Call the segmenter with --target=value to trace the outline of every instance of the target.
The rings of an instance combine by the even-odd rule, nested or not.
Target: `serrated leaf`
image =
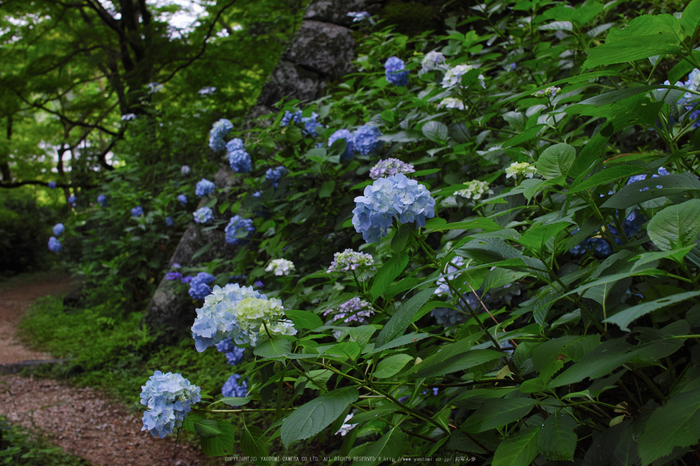
[[[274,338],[266,340],[258,344],[253,351],[255,355],[265,358],[271,358],[283,356],[286,353],[290,353],[292,348],[292,342],[280,337],[274,337]]]
[[[373,300],[375,300],[385,292],[391,284],[401,273],[405,268],[409,261],[409,256],[403,251],[391,257],[379,270],[373,279],[372,286],[370,290]]]
[[[603,322],[617,324],[623,331],[630,331],[628,325],[636,319],[659,309],[696,297],[700,296],[700,291],[681,293],[661,298],[634,306],[626,309],[610,317],[606,318]]]
[[[641,180],[626,186],[609,198],[601,207],[605,208],[622,209],[640,204],[644,202],[664,196],[684,194],[700,191],[700,181],[693,175],[689,173],[682,173]]]
[[[568,31],[573,31],[573,24],[569,21],[555,21],[538,27],[539,30]]]
[[[247,426],[245,422],[243,424],[243,437],[241,441],[241,449],[246,456],[257,457],[256,465],[268,465],[270,464],[267,460],[263,459],[269,455],[269,451],[266,440],[265,433],[258,426]]]
[[[373,442],[362,454],[362,458],[375,458],[352,462],[355,466],[375,466],[381,463],[388,458],[398,460],[403,456],[404,450],[404,445],[408,436],[397,426],[395,426],[379,439]]]
[[[317,315],[311,312],[307,311],[293,310],[288,310],[290,311],[285,311],[285,315],[294,323],[295,328],[300,329],[314,329],[323,326],[323,322],[321,318]]]
[[[495,452],[492,466],[530,466],[537,455],[537,450],[538,434],[540,430],[539,426],[532,426],[521,431],[502,441]]]
[[[192,422],[196,433],[203,437],[214,437],[224,433],[219,427],[217,421],[209,419],[199,419]]]
[[[557,413],[549,416],[545,421],[540,433],[538,443],[538,449],[540,453],[548,459],[557,460],[572,461],[575,450],[577,441],[577,435],[573,432],[577,425],[576,420],[569,415],[562,413]]]
[[[359,393],[355,387],[345,387],[325,394],[299,407],[283,421],[281,429],[281,438],[286,448],[295,441],[309,438],[319,433],[339,417],[351,403],[355,402],[359,397]]]
[[[573,184],[569,191],[572,194],[589,189],[593,189],[620,179],[646,172],[646,168],[629,165],[616,165],[604,169],[579,182]]]
[[[420,378],[436,377],[459,371],[465,370],[478,365],[501,358],[503,355],[497,351],[485,349],[477,349],[443,358],[437,358],[425,361],[417,366],[419,369],[415,375]]]
[[[576,151],[574,147],[564,143],[560,143],[551,146],[544,150],[537,161],[537,171],[546,179],[552,179],[563,175],[567,175],[576,158]]]
[[[692,36],[696,30],[700,21],[700,0],[692,0],[686,7],[683,12],[680,22],[681,26],[685,32],[688,36]]]
[[[692,199],[677,205],[673,205],[665,208],[652,217],[647,226],[647,233],[654,244],[663,251],[667,251],[673,249],[679,249],[693,244],[700,233],[700,199]]]
[[[443,142],[447,140],[449,135],[449,131],[447,126],[437,121],[429,121],[423,125],[422,130],[424,136],[430,140],[434,142]]]
[[[372,375],[376,378],[387,378],[392,376],[401,371],[406,364],[414,358],[407,354],[396,354],[383,359],[377,364],[377,368]]]
[[[208,456],[217,457],[233,454],[235,443],[235,429],[230,422],[224,420],[216,421],[221,433],[213,437],[204,437],[200,439],[200,441],[202,452]]]
[[[521,419],[531,411],[538,402],[530,398],[513,398],[509,399],[494,399],[488,400],[467,419],[461,428],[470,433],[478,433],[501,427],[509,423],[517,421]]]
[[[406,302],[400,306],[398,310],[384,326],[379,334],[375,343],[376,346],[381,346],[402,335],[410,325],[414,316],[428,300],[433,296],[435,288],[429,288],[418,293]]]

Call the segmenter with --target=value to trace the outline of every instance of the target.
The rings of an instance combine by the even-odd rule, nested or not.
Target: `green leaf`
[[[253,397],[243,397],[245,398],[237,397],[223,397],[220,401],[230,406],[236,406],[236,407],[245,405],[251,401]]]
[[[494,399],[488,400],[467,419],[461,428],[470,433],[478,433],[501,427],[509,423],[520,420],[530,412],[537,403],[534,399],[528,398],[513,398],[509,399]]]
[[[578,424],[574,418],[567,414],[561,412],[549,416],[545,421],[539,436],[538,447],[539,452],[548,459],[569,461],[573,460],[577,440],[577,436],[574,431]]]
[[[375,276],[370,291],[371,295],[374,301],[385,292],[394,280],[398,277],[408,264],[409,258],[408,254],[403,251],[391,257],[379,270]]]
[[[193,421],[194,428],[197,434],[203,437],[214,437],[224,433],[219,427],[217,421],[209,419],[200,419]]]
[[[338,418],[348,406],[359,398],[359,393],[355,387],[345,387],[325,394],[301,406],[285,419],[281,428],[281,438],[286,448],[295,441],[309,438],[320,432]]]
[[[538,159],[536,164],[538,172],[546,179],[556,178],[563,175],[567,175],[576,158],[576,151],[574,147],[564,143],[560,143],[551,146],[545,149]]]
[[[266,465],[270,464],[268,461],[262,458],[269,456],[269,450],[267,445],[265,433],[258,426],[247,426],[245,422],[243,422],[243,437],[241,441],[241,449],[245,456],[257,457],[256,465]]]
[[[682,173],[652,178],[648,178],[644,180],[635,182],[624,187],[608,199],[601,207],[605,208],[618,209],[634,206],[644,202],[664,196],[684,194],[700,191],[700,181],[693,175],[689,173]]]
[[[673,205],[665,208],[652,217],[647,226],[647,231],[651,240],[657,247],[663,251],[667,251],[673,249],[679,249],[693,244],[700,232],[700,199],[692,199],[677,205]]]
[[[387,378],[392,376],[401,371],[406,364],[414,358],[407,354],[397,354],[381,360],[377,365],[377,368],[372,375],[376,378]]]
[[[382,118],[386,121],[393,123],[395,120],[395,112],[391,110],[384,110],[381,114]]]
[[[324,324],[321,318],[317,315],[311,312],[307,311],[293,310],[288,310],[290,311],[285,311],[285,315],[294,323],[295,328],[300,329],[314,329],[323,326]]]
[[[354,461],[352,465],[363,466],[375,466],[389,459],[395,461],[399,461],[404,452],[404,446],[408,436],[397,426],[392,428],[383,436],[378,440],[374,441],[361,455],[366,458],[375,458],[359,461]]]
[[[664,406],[656,409],[651,415],[645,426],[644,431],[639,439],[638,448],[643,465],[647,465],[671,453],[675,447],[688,447],[696,444],[700,438],[700,390],[697,389],[680,393],[670,398]]]
[[[531,426],[509,437],[502,441],[495,452],[492,465],[495,466],[529,466],[534,460],[537,455],[537,450],[538,434],[540,430],[540,426]]]
[[[197,258],[205,253],[211,249],[215,243],[211,242],[206,245],[200,249],[192,255],[192,260],[196,259]]]
[[[700,0],[692,0],[686,7],[683,12],[680,22],[681,26],[686,34],[689,36],[693,36],[700,22]]]
[[[417,365],[419,369],[416,374],[417,377],[422,378],[442,376],[451,373],[468,369],[502,357],[503,355],[497,351],[486,349],[478,349],[444,358],[437,358],[423,361],[421,364]]]
[[[413,317],[429,299],[433,296],[435,288],[428,288],[418,293],[401,306],[398,310],[384,326],[378,336],[375,343],[376,346],[381,346],[402,335],[410,325]]]
[[[660,298],[653,301],[647,302],[634,306],[628,308],[604,320],[603,322],[616,324],[624,331],[630,331],[628,325],[636,319],[659,309],[693,298],[700,296],[700,290],[693,292],[686,292]]]
[[[424,136],[430,140],[434,142],[443,142],[447,140],[449,135],[449,131],[447,126],[437,121],[429,121],[423,125],[422,130]]]
[[[412,343],[412,342],[419,341],[432,336],[431,334],[425,333],[419,334],[412,334],[404,335],[391,341],[384,345],[367,351],[366,355],[368,356],[390,349]],[[372,346],[368,345],[368,349]]]
[[[217,420],[217,424],[222,433],[212,437],[204,437],[200,439],[200,441],[202,452],[208,456],[216,457],[229,455],[233,454],[235,443],[235,429],[231,423],[225,420]]]
[[[411,237],[411,232],[410,228],[413,228],[409,225],[403,224],[399,224],[397,229],[393,237],[391,242],[391,246],[392,250],[396,253],[400,253],[405,247]]]
[[[274,337],[274,338],[266,340],[255,347],[254,352],[255,355],[265,358],[273,358],[282,356],[286,353],[290,353],[292,348],[292,342],[281,337]]]
[[[595,173],[581,182],[573,184],[569,191],[571,194],[586,190],[599,187],[620,179],[629,177],[647,171],[646,169],[647,168],[629,165],[617,165],[608,167],[599,172]]]
[[[559,222],[551,224],[537,224],[528,229],[518,240],[519,243],[536,253],[542,251],[548,240],[571,225],[569,222]]]
[[[335,181],[331,180],[327,180],[329,181],[324,182],[322,186],[319,190],[319,198],[326,198],[331,196],[335,188]]]

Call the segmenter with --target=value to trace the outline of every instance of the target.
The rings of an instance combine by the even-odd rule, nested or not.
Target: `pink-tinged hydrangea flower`
[[[353,217],[352,222],[357,232],[362,234],[365,242],[377,242],[386,235],[395,218],[402,224],[415,223],[421,227],[425,225],[426,219],[434,217],[434,211],[435,201],[425,187],[414,180],[410,180],[404,174],[397,174],[387,178],[381,178],[365,188],[364,195],[355,198],[356,207],[353,211]]]
[[[212,150],[217,151],[225,150],[226,146],[224,142],[224,138],[233,128],[233,124],[229,120],[225,119],[221,119],[214,124],[210,132],[209,146]]]
[[[390,158],[381,160],[373,167],[370,170],[370,177],[374,180],[395,175],[399,173],[406,174],[414,173],[415,169],[413,165],[406,163],[395,158]]]
[[[195,193],[198,197],[203,197],[214,192],[215,188],[215,184],[203,178],[196,184],[196,188]]]
[[[388,82],[397,86],[407,86],[409,82],[408,78],[409,74],[409,71],[405,70],[405,65],[403,61],[397,57],[394,56],[389,58],[385,63],[385,76]]]
[[[236,215],[231,218],[225,230],[225,239],[228,245],[242,245],[247,243],[247,239],[255,229],[252,219],[243,219],[240,215]]]
[[[358,128],[353,134],[353,143],[356,151],[363,155],[367,155],[381,148],[382,144],[382,141],[378,139],[382,134],[378,127],[369,125],[365,125]]]
[[[180,427],[190,411],[192,406],[201,400],[200,388],[192,384],[180,374],[169,373],[165,374],[156,370],[142,388],[141,397],[141,404],[149,408],[143,415],[143,430],[147,430],[155,437],[164,438],[168,433],[172,433],[175,427]]]
[[[374,264],[373,257],[369,254],[354,251],[351,249],[347,249],[342,252],[336,252],[334,255],[334,259],[327,271],[327,273],[340,272],[350,272],[358,269],[371,267]]]
[[[207,207],[202,207],[193,213],[195,223],[205,224],[211,222],[213,219],[213,212],[211,208]]]
[[[348,129],[342,129],[335,132],[329,137],[328,144],[329,147],[333,145],[336,141],[341,139],[345,139],[346,145],[345,151],[340,155],[340,160],[347,160],[353,157],[354,150],[354,139],[353,135]]]

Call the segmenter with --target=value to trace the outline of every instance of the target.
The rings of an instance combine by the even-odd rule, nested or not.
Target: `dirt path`
[[[155,439],[147,432],[141,432],[142,423],[140,419],[130,414],[123,408],[91,388],[78,388],[53,380],[28,378],[15,375],[0,375],[0,413],[12,422],[30,429],[39,429],[55,445],[96,465],[123,466],[135,465],[181,466],[212,464],[210,460],[191,447],[175,445],[174,438]],[[51,359],[51,355],[31,351],[21,346],[16,337],[16,325],[33,300],[45,295],[62,295],[74,289],[77,284],[64,276],[45,275],[23,280],[14,280],[0,285],[0,364],[21,362],[26,360]]]

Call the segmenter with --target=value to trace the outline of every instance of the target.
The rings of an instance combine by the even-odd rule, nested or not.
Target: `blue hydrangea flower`
[[[278,181],[284,176],[290,172],[286,167],[282,166],[277,166],[279,167],[267,169],[265,177],[266,179],[272,181],[273,187],[278,187]]]
[[[381,159],[375,166],[370,169],[370,177],[374,180],[384,177],[392,176],[398,173],[408,174],[416,172],[414,166],[394,158]]]
[[[296,123],[296,124],[300,124],[301,122],[302,117],[302,113],[299,109],[299,111],[292,112],[286,111],[285,114],[282,119],[280,125],[283,127],[287,126],[292,121]]]
[[[261,198],[262,196],[262,191],[257,191],[252,194],[253,197]]]
[[[74,195],[70,195],[72,196],[69,196],[68,201],[67,199],[68,204],[74,205],[76,201],[76,197]]]
[[[377,179],[372,185],[365,187],[363,195],[355,198],[356,207],[353,211],[352,223],[358,233],[362,233],[365,242],[377,242],[386,235],[395,217],[401,224],[414,223],[421,227],[425,225],[426,219],[434,217],[435,200],[431,197],[429,191],[415,180],[410,180],[404,175],[399,173],[390,177]]]
[[[195,194],[199,197],[203,197],[214,192],[215,188],[215,184],[203,178],[203,179],[199,181],[196,185],[196,189]]]
[[[188,175],[191,171],[190,167],[187,165],[183,165],[181,168],[181,175],[186,176],[184,175]]]
[[[388,59],[385,63],[385,74],[387,81],[397,86],[408,86],[408,79],[409,71],[405,70],[405,65],[403,61],[397,57],[393,56]]]
[[[64,231],[65,228],[63,224],[61,223],[57,223],[52,229],[54,236],[59,237],[61,236]]]
[[[304,125],[305,132],[313,137],[317,137],[318,133],[316,132],[316,128],[323,126],[317,123],[317,118],[318,116],[314,111],[311,116],[302,118],[301,120]]]
[[[137,206],[133,208],[132,208],[130,212],[133,217],[139,217],[143,215],[143,210],[141,206]]]
[[[192,384],[180,374],[169,373],[165,374],[156,370],[143,387],[140,398],[141,404],[149,408],[143,415],[143,430],[147,430],[155,437],[164,438],[168,433],[172,433],[174,428],[180,427],[190,411],[192,406],[201,400],[200,388]]]
[[[259,288],[263,288],[265,287],[263,282],[258,280],[254,282],[254,286]]]
[[[252,219],[243,219],[239,214],[231,218],[229,223],[225,229],[225,239],[228,245],[242,245],[247,243],[247,238],[249,238],[250,234],[255,231]]]
[[[359,12],[351,12],[347,13],[347,16],[352,18],[353,19],[353,23],[362,21],[366,19],[371,21],[371,15],[366,11],[363,11]]]
[[[172,217],[168,216],[165,218],[165,222],[168,227],[173,226],[174,224],[174,219]]]
[[[183,206],[187,204],[187,197],[183,194],[181,194],[177,196],[177,199]]]
[[[221,341],[215,345],[217,350],[225,355],[229,364],[233,366],[238,364],[242,361],[244,354],[244,348],[239,347],[234,344],[233,340],[228,338]]]
[[[252,164],[250,155],[246,151],[242,150],[236,150],[228,153],[228,160],[231,167],[235,172],[240,173],[249,173],[252,169]]]
[[[58,239],[53,236],[51,236],[48,242],[48,246],[49,250],[53,252],[58,253],[62,251],[62,245],[58,240]]]
[[[242,139],[238,138],[235,138],[231,140],[226,144],[226,150],[229,152],[233,152],[239,150],[244,150],[244,144]]]
[[[105,194],[101,194],[97,196],[97,201],[101,206],[102,207],[106,207],[107,205],[107,198]]]
[[[54,181],[49,181],[48,183],[48,187],[51,189],[55,189],[56,187],[56,182]]]
[[[193,213],[195,223],[205,224],[211,222],[213,219],[213,212],[211,208],[207,207],[202,207]]]
[[[506,67],[507,71],[515,71],[516,67],[517,67],[516,63],[511,63]]]
[[[345,139],[346,143],[345,151],[341,154],[340,159],[343,160],[347,160],[353,157],[354,150],[354,136],[349,130],[345,129],[341,129],[333,133],[329,138],[328,143],[329,147],[333,145],[337,140],[341,139]]]
[[[353,135],[353,139],[354,149],[361,154],[367,155],[381,148],[383,142],[377,139],[382,135],[381,131],[376,126],[365,125],[358,128]]]
[[[210,132],[209,146],[212,150],[217,151],[225,150],[226,146],[224,142],[224,138],[233,128],[233,124],[229,120],[225,119],[221,119],[214,124]]]
[[[211,287],[208,284],[212,282],[217,278],[212,275],[208,273],[204,272],[200,272],[194,277],[190,277],[189,284],[190,284],[189,295],[194,299],[198,300],[205,299],[212,291]]]
[[[171,281],[178,280],[182,280],[183,278],[182,274],[180,272],[172,271],[174,272],[170,272],[166,273],[165,278],[166,280]]]
[[[194,278],[195,277],[189,276],[181,278],[181,282],[184,284],[190,284]]]
[[[640,181],[645,180],[647,176],[646,174],[641,174],[643,175],[637,175],[633,176],[628,180],[627,185]],[[661,176],[665,176],[669,175],[669,173],[664,167],[660,167],[658,170],[658,174],[653,174],[651,178],[655,178]],[[642,190],[647,190],[650,188],[645,188]]]
[[[233,374],[225,383],[222,388],[222,395],[226,397],[236,397],[243,398],[248,394],[247,383],[245,380],[239,383],[239,379],[242,377],[238,374]]]

